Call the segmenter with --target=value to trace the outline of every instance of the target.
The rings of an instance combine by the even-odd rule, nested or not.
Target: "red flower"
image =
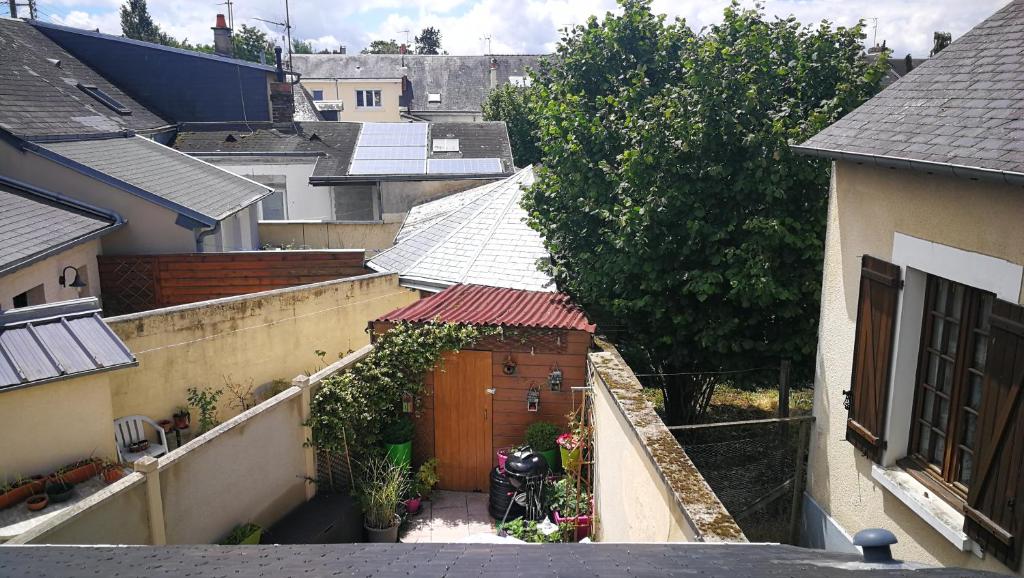
[[[580,445],[581,441],[574,433],[564,433],[557,437],[556,441],[559,446],[568,450],[574,450]]]

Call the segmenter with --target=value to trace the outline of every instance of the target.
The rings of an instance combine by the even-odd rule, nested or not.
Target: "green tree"
[[[435,55],[440,53],[441,49],[441,32],[437,29],[433,27],[428,27],[423,29],[420,35],[414,38],[415,44],[415,49],[417,54],[426,54]]]
[[[518,167],[541,163],[541,153],[538,144],[539,137],[537,120],[533,114],[533,106],[532,101],[535,97],[535,91],[530,87],[515,86],[510,83],[490,92],[483,104],[484,121],[502,121],[506,122],[514,159]]]
[[[272,44],[264,31],[256,27],[242,24],[240,29],[234,33],[232,38],[235,58],[256,62],[260,62],[262,53],[265,63],[272,65],[275,61],[275,55]]]
[[[400,47],[394,39],[386,41],[382,40],[374,40],[365,48],[360,52],[363,54],[396,54],[400,53]]]
[[[313,54],[314,52],[312,46],[310,42],[298,39],[292,39],[292,52],[295,54]]]
[[[148,11],[146,0],[128,0],[120,8],[120,15],[122,30],[125,37],[133,39],[151,42],[159,42],[165,35],[154,21]]]
[[[793,18],[768,20],[760,6],[746,11],[735,2],[725,10],[723,21],[696,34],[681,20],[669,22],[651,13],[649,0],[619,0],[623,11],[569,30],[558,45],[556,57],[541,67],[535,102],[544,165],[524,201],[553,258],[552,271],[561,290],[566,291],[617,336],[617,343],[638,371],[663,375],[647,381],[664,389],[669,420],[676,423],[700,419],[719,376],[679,374],[777,366],[781,357],[793,360],[795,377],[806,380],[813,372],[829,176],[829,163],[794,155],[788,143],[806,139],[877,92],[886,62],[862,59],[862,27],[803,26]],[[766,382],[774,376],[761,372],[747,375]]]

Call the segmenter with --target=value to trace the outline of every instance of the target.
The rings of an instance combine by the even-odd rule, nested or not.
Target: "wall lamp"
[[[77,268],[72,266],[66,266],[62,271],[58,280],[60,285],[65,287],[80,288],[86,287],[87,285],[81,278],[80,274]],[[74,270],[74,279],[70,283],[66,282],[68,278],[65,274],[68,269]]]

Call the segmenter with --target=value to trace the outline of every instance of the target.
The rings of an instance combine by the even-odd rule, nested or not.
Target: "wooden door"
[[[435,451],[438,461],[439,489],[459,491],[488,491],[489,473],[492,462],[492,396],[488,391],[492,386],[492,365],[491,352],[465,350],[454,354],[446,354],[442,366],[434,370],[434,403]]]

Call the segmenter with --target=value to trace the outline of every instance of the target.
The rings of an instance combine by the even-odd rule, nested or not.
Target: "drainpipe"
[[[211,227],[206,229],[199,232],[196,237],[196,252],[199,253],[205,252],[203,250],[203,242],[206,237],[212,234],[218,233],[222,222],[218,221]]]

